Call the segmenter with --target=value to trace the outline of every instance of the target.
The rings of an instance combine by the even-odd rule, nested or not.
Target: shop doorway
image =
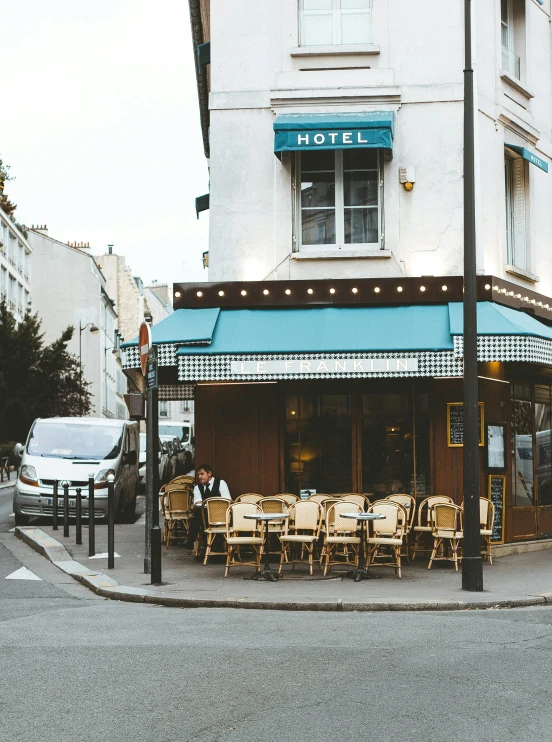
[[[519,539],[552,537],[552,386],[548,384],[537,384],[531,385],[513,384],[511,388],[512,420],[512,473],[513,539]]]

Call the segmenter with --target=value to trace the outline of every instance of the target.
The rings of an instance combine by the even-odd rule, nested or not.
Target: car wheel
[[[16,526],[25,526],[29,524],[30,519],[31,518],[27,515],[16,513],[15,516],[15,522]]]

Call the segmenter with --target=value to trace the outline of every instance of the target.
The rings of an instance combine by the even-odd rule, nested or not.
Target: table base
[[[280,574],[275,570],[266,567],[261,570],[256,572],[252,575],[245,576],[243,580],[257,580],[264,579],[272,582],[276,582],[284,576]]]
[[[368,570],[364,568],[355,568],[355,569],[348,571],[345,575],[346,578],[353,578],[355,582],[359,582],[363,580],[372,579],[380,579],[380,576],[374,574]]]

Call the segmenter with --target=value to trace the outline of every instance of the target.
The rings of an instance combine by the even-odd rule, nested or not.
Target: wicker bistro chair
[[[229,500],[218,497],[214,497],[203,500],[203,509],[205,525],[204,532],[206,536],[206,547],[203,565],[207,565],[208,560],[211,555],[226,555],[227,551],[226,547],[223,551],[213,551],[213,544],[218,534],[224,538],[226,534],[226,513],[231,503]]]
[[[164,496],[165,503],[164,520],[164,542],[168,550],[171,539],[187,537],[190,531],[190,523],[193,516],[193,512],[192,495],[189,489],[169,490]],[[176,532],[181,529],[180,535]]]
[[[491,539],[493,531],[492,531],[494,520],[494,504],[488,498],[480,498],[480,534],[484,544],[484,547],[481,552],[481,555],[485,557],[492,566],[492,560]]]
[[[263,548],[263,531],[258,521],[244,518],[244,515],[263,512],[256,503],[239,502],[230,504],[226,512],[226,528],[227,556],[225,574],[227,578],[230,566],[243,565],[255,566],[260,572],[260,564]],[[255,557],[255,562],[242,561],[240,551],[241,547],[252,547]]]
[[[315,544],[319,538],[322,519],[322,508],[318,503],[310,501],[300,501],[290,506],[290,518],[285,521],[283,533],[280,537],[281,545],[281,557],[279,571],[281,573],[284,562],[292,564],[294,569],[296,563],[308,563],[311,577],[313,573],[313,553]],[[298,559],[296,553],[300,545],[301,549]],[[307,559],[302,558],[306,550]],[[295,551],[295,558],[291,557]]]
[[[414,542],[412,546],[412,551],[411,560],[414,561],[417,552],[420,539],[426,534],[432,534],[431,517],[431,511],[433,506],[438,503],[447,504],[453,504],[453,499],[447,496],[430,496],[422,501],[419,506],[416,523],[412,529],[414,536]],[[430,551],[428,548],[422,551]]]
[[[323,501],[330,497],[330,496],[331,495],[319,493],[315,495],[311,495],[308,499],[308,501],[313,501],[321,504]]]
[[[363,495],[356,493],[348,493],[339,496],[341,500],[356,503],[361,507],[362,511],[366,511],[370,504],[370,500]]]
[[[405,510],[407,515],[407,522],[405,523],[404,534],[404,555],[409,562],[409,540],[411,532],[413,528],[416,514],[416,500],[412,495],[406,494],[394,494],[386,497],[385,499],[391,501],[401,504]]]
[[[357,521],[343,517],[341,513],[361,512],[361,507],[353,503],[340,501],[330,504],[326,517],[326,527],[324,535],[323,547],[320,564],[324,564],[324,575],[326,575],[329,567],[334,564],[349,564],[358,567],[360,538],[357,534]]]
[[[261,508],[264,513],[287,513],[289,508],[285,501],[276,497],[264,497],[257,503]],[[278,519],[274,521],[268,521],[268,529],[269,533],[282,533],[284,526],[281,520]]]
[[[387,499],[383,499],[371,505],[368,512],[385,516],[385,519],[372,521],[372,535],[367,538],[368,549],[367,568],[371,566],[386,566],[393,567],[397,576],[401,579],[401,548],[404,542],[405,527],[408,519],[406,510],[400,503]]]
[[[283,493],[282,494],[278,494],[274,497],[283,500],[287,503],[288,507],[302,499],[297,495],[289,493]]]
[[[262,499],[262,495],[254,493],[248,493],[238,496],[235,500],[235,502],[248,503],[257,503]]]
[[[437,503],[431,508],[432,533],[434,544],[428,567],[430,569],[434,560],[446,560],[453,561],[456,571],[458,571],[458,562],[460,557],[458,557],[458,543],[463,538],[462,523],[462,508],[456,505],[447,503]],[[452,551],[452,556],[447,555],[446,550],[447,543],[448,541]]]

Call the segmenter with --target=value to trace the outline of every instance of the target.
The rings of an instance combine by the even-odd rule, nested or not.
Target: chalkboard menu
[[[504,524],[505,510],[504,506],[505,498],[505,493],[506,477],[503,475],[488,475],[488,496],[494,506],[494,520],[492,526],[492,531],[491,542],[497,544],[504,542],[504,532],[505,522]]]
[[[462,447],[464,444],[464,407],[462,402],[455,402],[453,403],[447,403],[447,447]],[[483,402],[478,402],[479,418],[479,445],[484,446],[484,411]]]

